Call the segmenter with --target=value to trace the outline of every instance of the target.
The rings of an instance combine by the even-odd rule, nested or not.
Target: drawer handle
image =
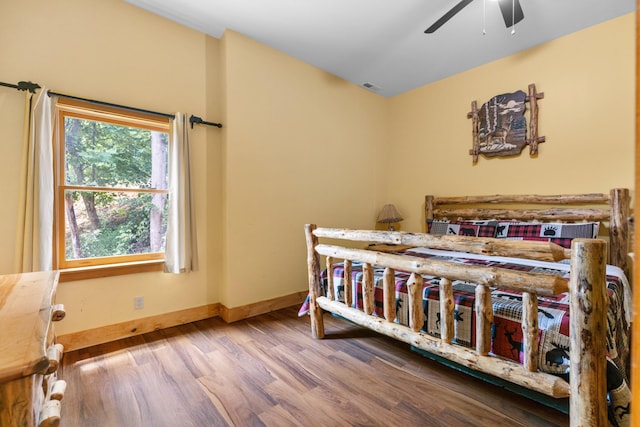
[[[67,385],[66,381],[62,380],[57,380],[53,385],[50,396],[51,399],[59,401],[63,399],[66,389]]]
[[[58,321],[63,320],[66,314],[65,309],[63,304],[57,304],[53,306],[52,307],[52,316],[51,314],[52,321]]]
[[[54,344],[47,349],[47,357],[49,361],[49,367],[45,373],[47,375],[57,371],[63,354],[64,348],[61,344]]]
[[[41,427],[58,427],[60,423],[61,407],[60,401],[56,400],[50,400],[45,402],[41,411],[39,419],[40,419],[38,426]]]

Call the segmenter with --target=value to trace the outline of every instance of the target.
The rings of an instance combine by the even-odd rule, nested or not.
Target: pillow
[[[435,235],[454,235],[478,237],[494,237],[498,223],[497,221],[460,221],[438,220],[427,220],[427,233]]]
[[[530,222],[499,222],[496,227],[496,238],[510,239],[515,240],[550,241],[565,248],[571,248],[571,241],[575,238],[597,238],[599,229],[599,222],[569,223],[552,223]]]

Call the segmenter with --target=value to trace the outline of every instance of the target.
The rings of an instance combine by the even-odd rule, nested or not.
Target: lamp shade
[[[391,223],[398,222],[403,220],[403,218],[393,204],[387,204],[383,206],[383,207],[378,217],[377,222],[380,223]]]

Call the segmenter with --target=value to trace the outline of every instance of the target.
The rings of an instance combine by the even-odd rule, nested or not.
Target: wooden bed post
[[[491,350],[491,325],[493,322],[493,312],[491,294],[489,286],[483,285],[478,285],[475,289],[475,295],[476,299],[475,303],[476,315],[476,350],[478,354],[484,356],[488,355]]]
[[[345,259],[343,265],[343,280],[344,298],[344,302],[346,306],[351,307],[353,303],[353,291],[352,268],[352,262]]]
[[[629,243],[629,228],[628,224],[630,204],[630,197],[628,189],[612,189],[610,192],[610,207],[611,211],[610,218],[610,240],[609,263],[621,268],[629,278],[630,273],[628,263],[628,253],[630,252]]]
[[[522,329],[523,333],[523,348],[525,356],[524,363],[525,369],[531,372],[538,371],[538,357],[539,353],[538,340],[539,325],[538,316],[538,300],[537,295],[527,292],[522,293],[523,301]]]
[[[424,313],[422,297],[423,285],[423,279],[420,274],[412,273],[407,282],[408,297],[409,303],[409,326],[412,331],[419,332],[424,324]]]
[[[433,212],[435,207],[434,204],[434,196],[432,195],[428,195],[426,196],[425,197],[425,233],[429,232],[428,231],[428,221],[434,219],[434,215]]]
[[[455,335],[455,327],[454,322],[455,318],[454,314],[455,308],[455,303],[453,294],[452,281],[446,278],[441,278],[439,285],[440,299],[440,317],[441,321],[440,328],[441,338],[446,344],[451,344]]]
[[[374,312],[375,308],[374,281],[374,273],[372,265],[369,263],[363,263],[362,268],[363,275],[362,284],[363,310],[366,314],[370,315]]]
[[[607,426],[606,377],[606,350],[607,308],[608,298],[606,288],[606,241],[591,239],[575,239],[572,243],[570,286],[570,304],[571,308],[570,325],[570,418],[572,427],[585,426]]]
[[[317,339],[324,339],[324,327],[322,314],[322,310],[316,301],[317,297],[321,295],[320,262],[319,256],[315,250],[318,243],[318,239],[312,232],[318,227],[314,224],[305,224],[305,232],[307,248],[308,277],[309,281],[309,307],[311,322],[312,336]]]
[[[389,322],[394,322],[396,315],[396,311],[395,278],[395,273],[394,269],[389,268],[385,268],[383,275],[383,306],[385,319]]]
[[[327,278],[327,297],[331,300],[335,299],[334,291],[334,287],[333,268],[334,260],[332,256],[327,256],[325,266],[326,264]]]

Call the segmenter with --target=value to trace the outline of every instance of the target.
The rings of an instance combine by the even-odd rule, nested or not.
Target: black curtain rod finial
[[[41,88],[41,86],[36,83],[21,81],[19,81],[17,86],[17,90],[23,91],[29,91],[29,92],[34,94],[37,89]]]
[[[191,129],[193,129],[195,123],[196,124],[200,124],[214,126],[221,128],[223,124],[204,121],[199,117],[192,115],[191,114],[189,121],[191,125]]]
[[[191,125],[191,129],[195,128],[194,127],[194,124],[198,124],[202,123],[202,119],[193,115],[191,115],[189,121]]]
[[[33,94],[35,94],[36,89],[38,89],[42,87],[36,83],[21,81],[17,84],[18,85],[1,82],[0,81],[0,86],[7,87],[19,90],[20,91],[28,91]]]

